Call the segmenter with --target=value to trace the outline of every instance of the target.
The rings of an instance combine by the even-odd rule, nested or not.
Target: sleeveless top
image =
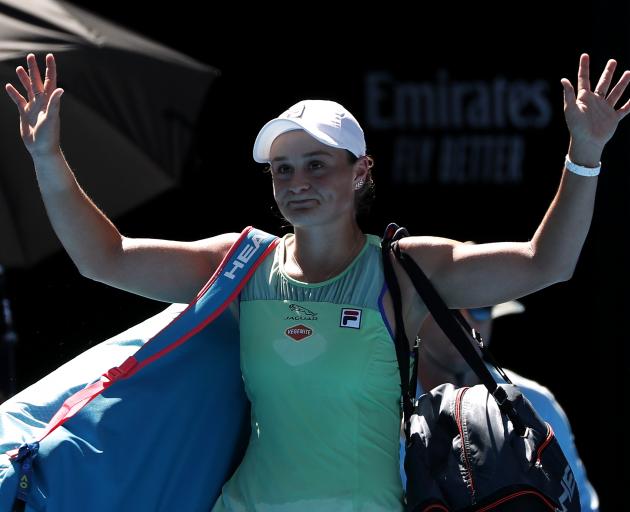
[[[288,234],[260,266],[240,294],[240,340],[241,368],[246,392],[251,403],[251,434],[246,452],[240,465],[225,485],[212,511],[311,512],[394,512],[403,510],[403,491],[399,467],[400,399],[400,378],[392,332],[385,317],[382,301],[385,290],[379,237],[369,234],[363,249],[342,273],[322,283],[306,284],[290,277],[283,271]]]

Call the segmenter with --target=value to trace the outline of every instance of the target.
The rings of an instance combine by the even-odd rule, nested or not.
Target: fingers
[[[32,101],[34,99],[34,95],[30,79],[28,74],[22,66],[18,66],[16,69],[16,73],[21,83],[27,92],[28,101]]]
[[[620,120],[624,118],[629,112],[630,114],[630,100],[629,100],[617,111],[619,115],[620,113]]]
[[[46,69],[45,80],[43,86],[44,92],[48,95],[52,94],[52,93],[56,88],[57,75],[56,70],[56,64],[55,59],[53,54],[50,53],[46,55]]]
[[[28,73],[23,66],[16,67],[16,73],[22,85],[26,91],[29,102],[34,100],[40,96],[45,97],[49,96],[56,88],[57,75],[56,70],[56,62],[52,53],[46,54],[46,73],[45,82],[42,83],[40,71],[34,54],[31,53],[27,55],[27,61]]]
[[[25,108],[28,103],[24,97],[18,92],[12,84],[6,84],[5,89],[8,94],[16,105],[21,115],[23,113]]]
[[[47,108],[58,110],[61,96],[63,93],[63,89],[57,89],[56,84],[57,78],[55,57],[52,53],[46,54],[46,71],[45,82],[42,83],[41,77],[34,53],[28,53],[27,58],[28,73],[21,65],[16,68],[17,76],[27,93],[28,100],[10,83],[5,85],[5,89],[18,108],[20,114],[23,114],[29,103],[34,100],[47,98]]]
[[[593,92],[598,95],[605,98],[607,94],[612,81],[612,77],[614,73],[617,63],[614,59],[610,59],[607,64]]]
[[[64,92],[64,89],[59,88],[54,91],[50,96],[47,107],[47,113],[58,114],[60,107],[60,99]]]
[[[42,77],[39,72],[39,68],[37,65],[37,60],[33,54],[29,53],[26,57],[26,63],[28,66],[28,73],[31,80],[31,86],[33,91],[33,95],[36,96],[44,92],[44,85],[42,82]]]
[[[590,91],[589,62],[589,57],[587,53],[583,53],[580,58],[578,73],[578,78],[577,83],[578,91],[585,89],[585,90]]]
[[[571,83],[567,78],[560,79],[564,89],[564,105],[565,109],[575,106],[576,102],[576,96],[575,91]]]
[[[618,82],[611,91],[607,99],[608,102],[613,108],[619,100],[623,94],[626,88],[630,82],[630,71],[625,71]]]

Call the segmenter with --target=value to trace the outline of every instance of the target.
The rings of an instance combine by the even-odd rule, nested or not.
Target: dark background
[[[167,8],[154,5],[131,11],[117,2],[95,4],[82,0],[81,5],[221,70],[222,74],[212,88],[198,126],[198,140],[181,186],[115,221],[119,230],[129,236],[194,240],[252,225],[277,234],[284,232],[274,210],[269,180],[251,158],[251,147],[259,127],[302,98],[330,98],[347,106],[362,123],[366,114],[366,76],[379,70],[391,73],[399,82],[432,80],[437,70],[448,70],[450,79],[490,81],[499,75],[509,80],[547,80],[548,96],[554,113],[547,127],[520,131],[526,142],[522,180],[515,184],[442,184],[433,178],[420,185],[396,183],[389,172],[396,133],[365,127],[368,150],[376,159],[377,199],[369,220],[362,220],[365,231],[380,234],[390,220],[406,226],[412,234],[427,234],[480,242],[530,239],[556,190],[569,138],[562,114],[562,76],[575,83],[579,55],[586,50],[592,57],[593,86],[608,58],[617,58],[621,69],[630,68],[630,55],[627,30],[628,10],[607,2],[553,16],[539,8],[484,11],[446,7],[441,11],[392,7],[364,10],[349,18],[319,4],[315,13],[307,5],[275,14],[264,7],[224,6],[220,14],[189,0]],[[503,365],[549,386],[571,419],[577,446],[605,510],[626,509],[622,484],[629,474],[623,462],[628,453],[622,421],[626,404],[627,336],[624,332],[627,293],[628,153],[630,121],[625,122],[605,151],[594,220],[574,278],[523,299],[527,313],[496,321],[492,350]],[[20,340],[18,350],[18,389],[23,389],[78,353],[165,308],[165,304],[131,295],[81,277],[65,253],[60,253],[29,269],[10,270],[7,283]]]

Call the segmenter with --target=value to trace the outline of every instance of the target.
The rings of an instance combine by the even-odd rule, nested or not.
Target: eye
[[[314,160],[309,163],[309,169],[314,170],[319,170],[324,168],[325,166],[325,164],[321,161]]]
[[[291,168],[289,165],[283,164],[271,169],[274,174],[282,176],[282,175],[286,175],[291,172]]]

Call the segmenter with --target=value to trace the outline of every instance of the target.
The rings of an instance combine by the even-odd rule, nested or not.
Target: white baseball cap
[[[515,300],[510,301],[498,304],[491,307],[465,308],[472,318],[477,321],[485,321],[491,319],[495,319],[507,315],[523,313],[525,309],[524,305],[520,302]]]
[[[295,104],[279,116],[265,124],[256,137],[253,150],[253,157],[256,162],[263,163],[270,162],[270,149],[275,139],[280,135],[286,132],[299,129],[303,130],[322,143],[335,148],[346,149],[358,157],[366,155],[366,147],[364,133],[354,116],[340,104],[330,100],[304,100]]]

